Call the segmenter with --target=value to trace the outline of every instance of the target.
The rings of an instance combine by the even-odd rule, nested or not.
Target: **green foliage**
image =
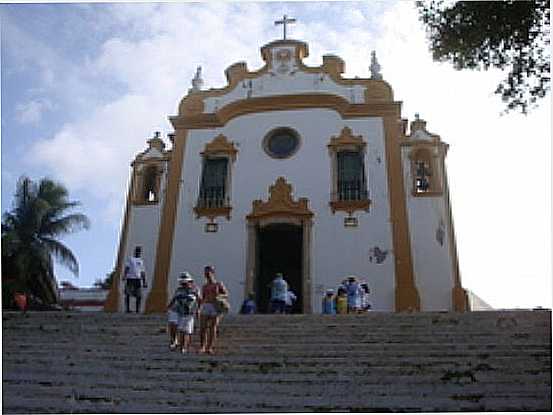
[[[110,289],[113,282],[114,277],[116,273],[116,271],[114,270],[107,274],[105,279],[97,279],[94,284],[95,287],[103,289]]]
[[[5,291],[23,291],[47,304],[55,303],[57,299],[57,287],[53,267],[53,258],[71,270],[74,274],[78,275],[78,263],[71,250],[56,238],[90,226],[89,218],[79,213],[66,214],[68,210],[78,206],[78,202],[68,200],[68,192],[64,186],[49,179],[42,179],[38,184],[26,177],[21,177],[18,182],[12,210],[4,214],[2,220],[2,264],[3,298],[9,298],[11,293]]]
[[[454,3],[437,0],[417,1],[418,14],[426,27],[434,60],[451,62],[456,69],[488,69],[493,67],[507,71],[507,78],[500,82],[495,91],[505,103],[507,111],[518,109],[523,113],[535,106],[537,101],[545,96],[550,88],[550,11],[549,0],[523,1],[462,1]]]

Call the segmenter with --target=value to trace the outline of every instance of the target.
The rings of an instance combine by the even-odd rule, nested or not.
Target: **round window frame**
[[[275,127],[267,133],[264,138],[262,143],[263,149],[267,155],[274,159],[282,160],[291,158],[298,152],[302,144],[302,140],[300,134],[294,129],[290,127],[283,127]],[[269,142],[273,136],[284,131],[291,135],[297,140],[297,144],[293,151],[288,154],[284,156],[278,155],[272,152],[269,147]]]

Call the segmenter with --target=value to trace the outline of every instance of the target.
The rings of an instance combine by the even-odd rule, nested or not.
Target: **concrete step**
[[[551,312],[537,311],[479,313],[423,313],[413,314],[373,313],[357,316],[226,316],[221,327],[218,355],[184,355],[168,350],[164,316],[91,313],[31,313],[24,317],[16,313],[3,313],[3,410],[12,413],[55,412],[95,412],[108,413],[237,412],[241,413],[335,411],[411,411],[551,411]]]

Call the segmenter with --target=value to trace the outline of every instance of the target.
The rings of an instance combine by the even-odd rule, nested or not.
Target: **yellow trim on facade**
[[[235,161],[238,150],[233,142],[229,141],[227,137],[222,134],[219,134],[210,142],[205,145],[204,151],[199,154],[204,158],[219,157],[228,158],[229,162],[227,167],[228,171],[227,178],[227,191],[231,192],[232,163]],[[205,207],[195,206],[193,209],[197,219],[201,217],[206,217],[212,221],[219,216],[225,217],[230,221],[232,208],[231,206],[209,207]]]
[[[220,128],[225,126],[230,120],[246,114],[270,111],[278,111],[317,108],[335,110],[343,119],[362,117],[397,115],[401,107],[401,102],[383,102],[367,104],[351,104],[343,97],[331,94],[294,94],[263,97],[257,97],[235,101],[221,108],[216,113],[206,113],[189,116],[185,114],[168,117],[175,128],[190,129]]]
[[[224,207],[200,207],[196,206],[192,209],[196,215],[196,219],[199,219],[201,217],[205,217],[212,221],[217,217],[224,217],[228,220],[232,219],[231,218],[232,207],[228,206]]]
[[[329,205],[333,214],[334,214],[338,211],[342,211],[347,212],[350,216],[356,211],[369,211],[371,201],[368,199],[364,200],[333,200],[329,202]]]
[[[311,257],[313,213],[309,208],[309,200],[305,198],[300,198],[296,201],[292,198],[293,190],[284,177],[279,177],[274,184],[269,187],[269,197],[267,201],[258,200],[252,201],[252,210],[246,217],[248,228],[248,240],[246,262],[245,296],[253,291],[257,259],[255,254],[257,233],[257,228],[274,223],[286,223],[301,226],[303,235],[302,248],[302,271],[303,313],[312,313],[311,288]]]
[[[351,128],[345,126],[341,131],[339,137],[333,136],[331,137],[330,142],[327,146],[331,152],[335,153],[339,151],[352,148],[356,151],[363,151],[366,147],[366,143],[363,139],[361,135],[357,136],[353,135]]]
[[[145,309],[145,313],[156,313],[165,312],[168,299],[168,275],[170,270],[170,266],[178,203],[178,199],[180,191],[182,169],[187,136],[187,129],[176,129],[174,143],[174,148],[168,169],[166,192],[165,198],[162,210],[161,220],[156,251],[156,259],[152,287],[150,292],[146,300]]]
[[[303,62],[303,58],[308,57],[308,45],[304,42],[293,40],[277,40],[261,47],[261,55],[265,62],[264,66],[258,70],[250,72],[245,62],[238,62],[231,65],[225,70],[228,83],[225,87],[211,89],[204,91],[193,91],[183,98],[179,105],[179,116],[189,116],[202,114],[205,107],[204,102],[205,98],[223,96],[230,92],[242,81],[258,78],[271,70],[272,57],[270,55],[272,48],[294,46],[297,66],[300,71],[316,74],[327,75],[337,84],[351,87],[357,85],[365,87],[365,103],[388,102],[393,102],[393,92],[391,87],[386,81],[363,78],[343,78],[341,74],[345,72],[345,65],[342,59],[333,55],[323,55],[323,65],[316,67],[308,67]]]
[[[419,294],[415,282],[409,227],[406,206],[406,193],[403,178],[403,171],[399,141],[401,135],[400,126],[400,111],[393,115],[388,115],[383,118],[385,139],[385,148],[390,208],[390,215],[392,230],[396,285],[395,290],[395,310],[399,312],[408,311],[420,311],[421,307]]]
[[[210,142],[205,145],[204,151],[199,154],[203,157],[210,157],[214,156],[223,155],[227,156],[233,161],[235,161],[238,151],[233,142],[229,141],[227,137],[222,134],[219,134]]]
[[[292,186],[288,183],[284,177],[279,177],[274,184],[269,187],[269,198],[267,202],[260,200],[256,200],[252,202],[252,211],[245,219],[252,221],[259,220],[266,217],[285,216],[289,216],[305,218],[311,218],[313,214],[308,207],[308,198],[301,198],[295,202],[292,197]]]
[[[370,199],[360,200],[336,200],[338,171],[337,173],[337,155],[339,151],[354,151],[364,153],[367,145],[361,135],[354,136],[350,127],[344,127],[338,136],[332,136],[328,145],[327,145],[331,159],[331,174],[332,180],[330,192],[332,200],[328,203],[334,215],[337,211],[345,211],[351,216],[356,210],[368,211],[370,206]],[[365,167],[363,162],[363,169]],[[362,173],[366,175],[367,172]]]
[[[415,197],[434,197],[443,195],[443,191],[440,180],[444,172],[441,169],[438,160],[443,156],[439,148],[437,150],[439,154],[434,153],[435,146],[422,145],[414,145],[408,156],[410,160],[410,165],[412,178],[411,189],[411,194]],[[430,181],[428,190],[423,192],[417,192],[416,177],[417,162],[424,161],[429,165],[431,174],[430,175]]]

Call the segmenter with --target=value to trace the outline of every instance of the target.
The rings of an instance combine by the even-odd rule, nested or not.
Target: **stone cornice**
[[[175,129],[198,129],[223,127],[228,122],[234,118],[251,113],[315,108],[330,109],[336,111],[344,118],[395,116],[399,118],[401,110],[401,102],[374,102],[362,104],[351,104],[343,97],[330,94],[312,94],[282,95],[244,99],[233,102],[221,108],[215,113],[200,113],[192,115],[181,115],[168,117]]]

